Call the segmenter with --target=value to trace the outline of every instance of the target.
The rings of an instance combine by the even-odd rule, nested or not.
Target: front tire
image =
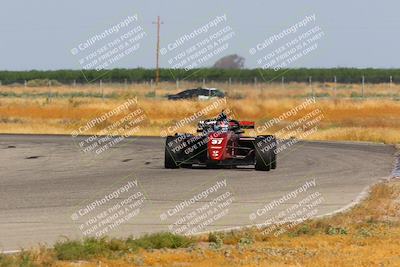
[[[176,155],[170,146],[169,147],[170,142],[174,142],[175,138],[172,136],[168,136],[166,139],[165,149],[164,166],[167,169],[175,169],[179,168],[176,161]]]
[[[273,140],[272,138],[272,146],[273,148],[271,152],[272,156],[271,170],[272,169],[276,169],[277,167],[277,142],[275,137],[273,136],[272,135]]]

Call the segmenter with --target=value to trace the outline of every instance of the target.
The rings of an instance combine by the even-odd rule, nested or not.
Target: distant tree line
[[[270,69],[226,69],[204,68],[202,69],[194,69],[186,71],[182,69],[177,70],[165,69],[160,69],[160,81],[167,81],[183,80],[192,81],[200,81],[204,79],[208,81],[225,82],[230,80],[232,83],[237,82],[253,82],[255,79],[258,82],[281,82],[283,76],[285,82],[308,82],[310,75],[313,82],[333,82],[335,76],[338,83],[359,83],[364,75],[366,83],[386,83],[392,78],[393,82],[400,82],[400,69],[375,69],[369,68],[365,69],[349,68],[309,69],[305,68],[289,69],[284,69],[277,71]],[[33,70],[29,71],[0,71],[0,80],[2,84],[23,83],[30,80],[41,79],[56,80],[65,84],[94,82],[101,79],[104,82],[141,82],[153,80],[156,73],[154,69],[135,68],[137,69],[117,69],[97,71],[95,70],[66,70],[44,71]]]

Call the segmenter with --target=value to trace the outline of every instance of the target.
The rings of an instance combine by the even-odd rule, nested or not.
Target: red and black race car
[[[277,157],[276,153],[277,143],[276,138],[272,135],[266,135],[254,137],[243,137],[244,129],[254,129],[254,122],[231,120],[222,112],[217,118],[199,122],[197,131],[200,135],[186,134],[178,134],[166,137],[165,154],[165,168],[172,169],[182,167],[190,167],[193,165],[204,165],[208,167],[227,166],[234,167],[248,165],[254,165],[256,170],[267,171],[271,169],[275,169],[277,165]]]

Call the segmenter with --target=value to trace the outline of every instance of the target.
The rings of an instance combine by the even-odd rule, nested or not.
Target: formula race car
[[[271,169],[275,169],[277,165],[277,143],[276,138],[272,135],[266,135],[254,137],[243,137],[244,129],[254,129],[254,122],[244,121],[240,121],[229,119],[223,112],[216,118],[198,122],[197,132],[200,134],[196,135],[186,133],[182,134],[177,133],[173,136],[167,136],[165,148],[165,168],[172,169],[182,167],[190,167],[193,165],[204,165],[208,167],[227,166],[234,167],[248,165],[254,165],[256,170],[267,171]]]

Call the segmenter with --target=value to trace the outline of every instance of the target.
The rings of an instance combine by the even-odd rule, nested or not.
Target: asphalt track
[[[185,229],[172,223],[178,222],[197,232],[229,228],[264,222],[312,195],[322,200],[310,212],[313,216],[331,213],[354,202],[365,188],[383,178],[388,177],[392,171],[394,147],[386,145],[327,142],[299,142],[284,150],[278,157],[278,169],[268,172],[260,172],[250,168],[226,169],[205,169],[201,168],[169,170],[163,169],[164,139],[147,137],[125,139],[97,156],[92,153],[83,153],[76,144],[85,139],[73,140],[72,136],[34,135],[0,135],[0,250],[5,251],[24,248],[41,243],[50,245],[66,236],[70,238],[84,237],[84,231],[92,230],[92,235],[108,229],[105,234],[112,236],[126,236],[161,231]],[[127,185],[130,180],[132,187],[115,198],[100,204],[92,210],[87,210],[88,205]],[[129,220],[116,223],[117,217],[104,222],[105,211],[109,216],[113,211],[120,212],[120,218],[131,213]],[[288,199],[287,194],[315,179],[315,184]],[[201,224],[203,213],[214,209],[207,224]],[[194,204],[189,201],[203,192],[211,193],[206,197],[198,198]],[[275,203],[272,208],[263,208],[269,203]],[[130,196],[132,201],[121,205]],[[276,205],[276,202],[286,196],[285,200]],[[214,187],[214,193],[206,189]],[[130,210],[125,208],[134,203]],[[187,206],[176,207],[180,203]],[[96,225],[102,220],[102,225]]]

